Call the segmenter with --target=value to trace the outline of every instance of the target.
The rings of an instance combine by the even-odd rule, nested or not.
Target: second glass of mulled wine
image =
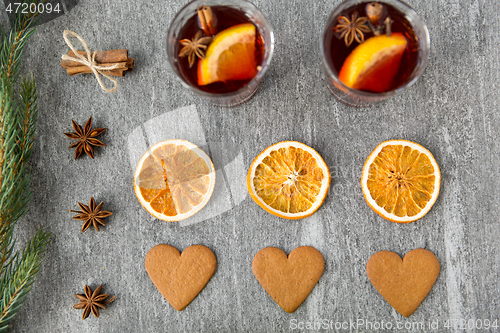
[[[412,8],[398,0],[371,1],[349,0],[340,4],[331,14],[328,20],[322,37],[321,48],[327,86],[331,93],[344,103],[355,106],[368,106],[374,103],[388,98],[408,88],[422,75],[428,60],[430,44],[429,34],[425,24]]]

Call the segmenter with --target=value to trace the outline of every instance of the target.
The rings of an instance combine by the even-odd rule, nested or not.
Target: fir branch
[[[31,195],[30,184],[30,175],[28,164],[32,151],[35,135],[37,112],[37,91],[33,76],[22,79],[20,86],[20,95],[18,99],[14,98],[15,87],[20,73],[21,56],[25,45],[29,37],[33,34],[37,15],[19,13],[16,17],[14,28],[7,34],[0,30],[0,182],[0,294],[2,298],[0,305],[0,332],[7,331],[11,320],[19,310],[32,286],[42,260],[42,256],[46,249],[49,242],[49,233],[39,230],[29,242],[22,252],[14,251],[15,244],[14,227],[19,218],[26,212]],[[39,0],[30,0],[30,3],[39,4]]]
[[[0,332],[6,331],[11,320],[19,310],[27,295],[31,288],[38,271],[43,258],[43,255],[50,241],[50,234],[40,229],[29,242],[23,252],[21,257],[16,260],[10,270],[3,272],[5,273],[0,282],[0,290],[2,290],[2,300],[0,303]]]
[[[17,142],[17,138],[21,134],[18,127],[16,107],[13,97],[14,91],[12,82],[8,78],[3,67],[0,76],[0,176],[0,221],[1,231],[4,226],[8,226],[16,220],[17,210],[14,204],[17,199],[10,196],[14,194],[18,194],[16,190],[17,185],[15,181],[21,181],[20,185],[24,185],[23,179],[26,175],[18,173],[23,167],[20,162],[21,158]]]
[[[0,98],[0,241],[2,237],[3,227],[14,223],[19,217],[23,215],[30,197],[29,183],[29,176],[25,170],[26,161],[30,158],[36,124],[37,95],[33,77],[23,80],[21,84],[21,104],[19,108],[13,105],[14,97],[14,86],[19,75],[20,59],[26,41],[34,32],[33,26],[38,18],[38,12],[24,14],[19,10],[15,20],[14,27],[8,35],[1,32],[2,39],[0,54],[0,63],[1,67],[0,76],[1,85]],[[47,1],[30,0],[29,3],[44,3]]]
[[[2,277],[5,269],[10,266],[15,259],[12,255],[15,243],[13,239],[13,228],[8,228],[6,231],[1,233],[0,243],[0,247],[2,250],[0,254],[0,277]]]
[[[3,70],[5,68],[7,72],[7,76],[13,83],[17,82],[19,74],[20,58],[25,44],[28,39],[34,32],[34,26],[39,19],[39,15],[38,11],[25,13],[18,11],[14,23],[14,27],[7,36],[2,31],[0,35],[2,38],[2,43],[0,55],[0,61]],[[28,8],[32,4],[38,5],[40,3],[46,4],[47,0],[40,1],[36,0],[23,1],[28,4]]]
[[[25,162],[30,159],[32,153],[32,149],[35,137],[36,123],[37,116],[38,96],[33,75],[23,78],[21,85],[21,92],[20,97],[21,103],[20,108],[18,111],[19,127],[21,131],[21,136],[19,139],[19,144],[23,158],[21,159]]]

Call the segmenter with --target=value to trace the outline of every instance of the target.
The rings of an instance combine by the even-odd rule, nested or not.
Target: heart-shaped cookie
[[[181,254],[175,247],[165,244],[161,244],[154,247],[147,253],[145,261],[145,267],[153,283],[173,308],[179,311],[183,310],[199,293],[204,287],[214,273],[216,266],[216,258],[213,252],[208,248],[202,245],[194,245],[187,248]]]
[[[307,297],[314,287],[320,278],[323,272],[325,263],[322,254],[314,248],[309,246],[303,246],[295,249],[287,256],[282,250],[272,247],[268,247],[261,250],[254,257],[252,264],[253,273],[262,286],[280,307],[288,313],[294,312]]]
[[[427,250],[423,249],[416,249],[407,253],[403,259],[396,253],[388,251],[381,251],[374,254],[369,260],[366,267],[368,277],[374,286],[390,305],[405,317],[409,317],[418,307],[430,291],[436,280],[440,271],[440,265],[438,260],[434,254]]]

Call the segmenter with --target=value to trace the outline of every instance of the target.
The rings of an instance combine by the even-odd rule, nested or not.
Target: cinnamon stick
[[[68,74],[72,76],[85,73],[92,73],[92,71],[89,67],[81,65],[79,66],[69,67],[66,69]],[[119,62],[117,68],[108,71],[104,71],[105,74],[108,74],[116,76],[123,76],[123,72],[128,70],[127,62]],[[116,64],[111,63],[109,64],[100,64],[100,66],[107,67],[111,67],[115,65]],[[117,75],[119,74],[120,70],[122,75]]]
[[[78,67],[75,67],[67,68],[67,74],[70,76],[80,75],[81,74],[92,73],[92,71],[86,66],[82,66]],[[108,75],[122,77],[125,75],[126,70],[111,70],[109,71],[103,71],[103,73]]]
[[[128,57],[128,50],[126,49],[119,49],[115,50],[103,51],[97,52],[97,53],[95,57],[95,61],[101,63],[113,63],[126,61]],[[68,55],[74,57],[75,55],[71,49],[68,53]],[[80,54],[86,56],[86,52],[84,51],[76,51]]]
[[[98,63],[111,63],[126,62],[128,59],[128,49],[117,49],[119,50],[114,50],[98,52],[95,57],[95,61]],[[75,67],[81,66],[81,63],[69,60],[62,60],[60,65],[64,68]],[[87,53],[84,51],[77,51],[77,52],[87,58]],[[69,56],[76,57],[74,53],[71,49],[68,53]]]
[[[127,68],[128,66],[127,72],[131,72],[133,70],[134,66],[134,58],[128,58],[127,61]]]
[[[200,24],[205,35],[208,36],[212,36],[216,34],[217,32],[215,25],[215,21],[212,10],[209,6],[202,6],[197,9],[197,13],[199,18]]]
[[[111,70],[100,70],[105,74],[121,77],[125,75],[125,72],[129,72],[133,70],[134,66],[134,58],[128,58],[128,50],[124,49],[119,49],[107,51],[97,52],[94,59],[97,66],[108,67],[118,66]],[[67,74],[71,76],[87,73],[92,73],[92,70],[88,67],[79,62],[71,60],[61,60],[61,66],[67,70]],[[86,58],[88,54],[84,51],[77,51],[77,53],[82,55]],[[71,50],[67,53],[71,57],[75,57],[75,53]]]

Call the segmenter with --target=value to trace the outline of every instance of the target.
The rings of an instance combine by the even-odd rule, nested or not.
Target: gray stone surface
[[[432,42],[430,61],[423,77],[411,89],[396,97],[366,109],[353,108],[337,102],[323,84],[318,41],[328,14],[340,1],[309,0],[254,1],[274,26],[276,41],[274,59],[256,95],[249,102],[229,110],[211,106],[183,88],[166,64],[165,37],[168,24],[186,1],[173,0],[129,1],[124,0],[102,1],[82,0],[68,13],[38,27],[24,54],[24,73],[34,72],[40,96],[37,137],[33,159],[33,196],[29,211],[17,226],[18,241],[23,244],[41,225],[53,234],[53,241],[30,296],[14,322],[14,332],[289,332],[292,318],[299,322],[325,320],[339,323],[360,320],[408,323],[438,321],[439,330],[402,329],[393,331],[447,331],[443,326],[447,319],[500,319],[499,248],[500,147],[498,143],[499,124],[500,46],[500,3],[495,0],[434,0],[409,2],[428,24]],[[193,126],[189,135],[200,131],[217,169],[223,170],[222,208],[204,221],[189,225],[162,223],[152,218],[138,203],[132,188],[133,171],[129,135],[149,120],[192,104],[201,126]],[[436,157],[442,172],[441,194],[432,210],[423,219],[408,225],[391,224],[374,213],[365,202],[359,183],[363,162],[375,146],[386,139],[409,139],[427,147]],[[282,140],[298,140],[315,148],[325,159],[333,175],[330,193],[321,209],[311,217],[300,221],[285,221],[263,211],[246,195],[244,174],[254,157],[265,147]],[[365,264],[373,253],[386,249],[402,255],[415,248],[427,248],[441,261],[441,274],[429,295],[410,319],[403,318],[384,301],[366,277]],[[293,315],[282,311],[261,287],[251,272],[251,260],[257,251],[269,245],[288,252],[300,245],[312,245],[323,253],[327,267],[317,286]],[[201,293],[183,312],[176,312],[156,290],[143,267],[147,251],[158,243],[168,243],[181,250],[195,243],[211,247],[218,259],[217,271]],[[60,67],[60,56],[68,50],[61,36],[65,28],[79,33],[93,49],[127,48],[136,60],[134,72],[119,81],[119,90],[113,94],[103,94],[92,76],[68,77]],[[64,132],[71,131],[71,119],[83,123],[92,114],[96,126],[109,128],[101,137],[108,147],[97,149],[95,160],[85,157],[75,161]],[[105,208],[115,212],[101,231],[80,232],[80,225],[67,210],[77,208],[77,202],[87,202],[91,196],[105,201]],[[100,284],[117,298],[98,318],[80,319],[81,312],[72,308],[85,283],[94,288]],[[360,325],[359,332],[371,331]]]

